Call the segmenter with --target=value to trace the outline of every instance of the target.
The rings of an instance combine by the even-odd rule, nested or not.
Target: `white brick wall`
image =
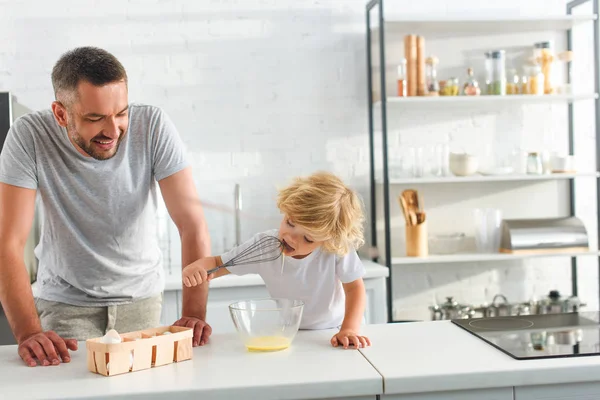
[[[364,21],[364,0],[208,0],[190,1],[174,0],[36,1],[0,0],[0,90],[12,90],[26,106],[36,109],[48,107],[52,99],[49,72],[62,51],[80,45],[100,45],[118,56],[129,71],[131,100],[161,106],[171,115],[192,155],[196,182],[203,201],[221,207],[233,207],[233,184],[240,182],[244,195],[243,239],[256,231],[276,226],[280,218],[275,206],[276,188],[285,184],[293,176],[327,168],[339,174],[368,198],[368,155]],[[426,306],[450,294],[465,302],[489,301],[499,291],[517,301],[542,294],[553,288],[569,291],[568,260],[537,261],[511,263],[407,267],[395,270],[395,306],[399,317],[428,318]],[[443,133],[451,133],[455,145],[470,146],[477,137],[476,151],[500,136],[530,147],[554,129],[564,135],[565,121],[564,107],[498,110],[501,118],[475,110],[440,110],[426,121],[423,111],[395,116],[390,139],[393,146],[404,146],[417,136],[429,144]],[[558,186],[551,183],[531,186],[431,187],[425,197],[437,231],[460,229],[471,233],[470,210],[481,203],[501,207],[507,216],[545,215],[566,210]],[[564,0],[493,1],[455,0],[386,0],[389,7],[411,15],[511,12],[515,14],[564,13]],[[206,209],[215,253],[233,244],[233,216],[213,208]],[[581,296],[597,308],[597,271],[593,263],[580,269]],[[578,114],[577,125],[586,134],[577,147],[587,149],[586,166],[594,168],[589,150],[593,141],[589,110]],[[582,181],[578,210],[590,209],[595,192],[588,181]],[[176,234],[171,225],[171,261],[176,265],[180,259]],[[455,57],[439,43],[430,42],[432,51],[438,51],[442,63]],[[452,45],[462,50],[474,45],[473,39],[453,40]],[[592,211],[585,213],[585,221],[595,238],[595,216]],[[543,208],[530,204],[531,195],[550,199]],[[397,248],[401,248],[401,234],[394,237]],[[515,195],[528,200],[513,203]],[[508,43],[515,37],[502,38]]]

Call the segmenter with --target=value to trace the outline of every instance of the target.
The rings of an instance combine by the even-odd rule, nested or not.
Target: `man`
[[[155,229],[157,196],[157,181],[168,210],[181,235],[183,266],[210,254],[210,240],[182,143],[172,122],[159,108],[128,103],[127,72],[115,57],[101,48],[83,47],[68,52],[59,59],[51,73],[56,99],[49,110],[32,113],[17,120],[9,133],[0,157],[0,299],[17,342],[19,355],[27,365],[56,365],[70,360],[68,349],[77,350],[77,340],[101,336],[109,329],[125,332],[159,326],[164,276]],[[204,321],[208,288],[205,284],[197,289],[183,288],[183,317],[174,324],[194,328],[194,345],[205,344],[212,330]],[[36,286],[33,294],[24,263],[24,247],[33,219],[37,191],[41,196],[43,219],[40,242],[36,249],[39,266]]]

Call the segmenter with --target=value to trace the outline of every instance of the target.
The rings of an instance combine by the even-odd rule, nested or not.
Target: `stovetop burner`
[[[551,314],[452,320],[453,323],[516,359],[532,359],[566,357],[600,355],[600,312],[580,312],[577,313]]]

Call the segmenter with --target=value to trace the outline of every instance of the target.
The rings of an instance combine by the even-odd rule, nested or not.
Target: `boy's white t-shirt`
[[[271,297],[301,300],[305,303],[300,329],[320,329],[337,328],[342,324],[345,312],[345,294],[341,283],[349,283],[363,277],[365,273],[364,267],[356,252],[352,250],[345,256],[340,256],[324,251],[319,247],[303,259],[295,259],[291,257],[286,257],[282,273],[282,258],[272,261],[252,264],[227,267],[229,272],[236,275],[259,274],[264,281]],[[272,236],[279,237],[277,229],[260,233],[240,246],[229,251],[221,256],[224,264],[265,236]]]

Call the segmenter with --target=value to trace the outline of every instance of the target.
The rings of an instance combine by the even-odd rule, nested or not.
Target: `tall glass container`
[[[486,78],[487,76],[486,83],[489,81],[487,85],[487,95],[506,95],[506,59],[504,50],[496,50],[486,53]]]

